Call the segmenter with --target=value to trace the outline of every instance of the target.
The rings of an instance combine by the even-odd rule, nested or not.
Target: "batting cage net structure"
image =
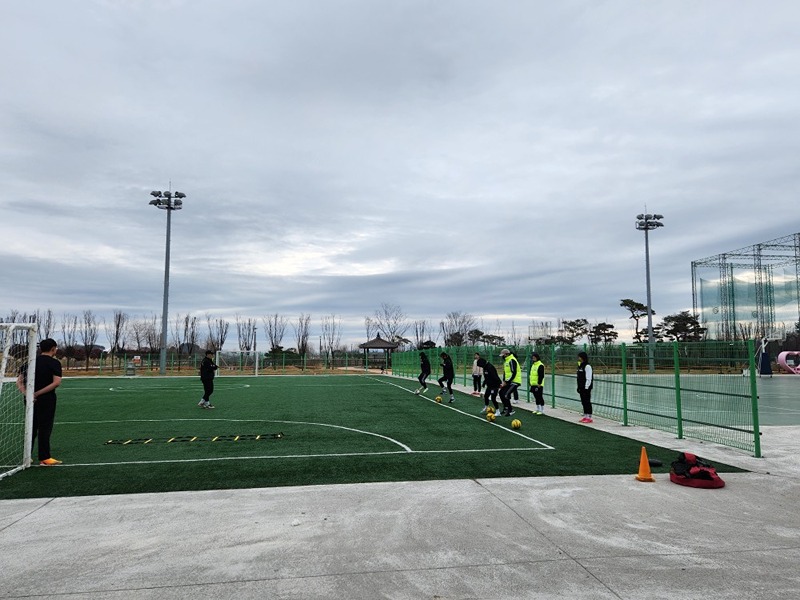
[[[778,339],[784,337],[787,329],[792,330],[800,318],[800,232],[692,262],[692,286],[694,311],[703,326],[707,328],[709,338],[723,340],[771,338]]]
[[[33,407],[33,379],[36,350],[36,324],[0,323],[0,479],[30,466]],[[25,381],[25,394],[18,389],[17,377],[21,372]]]

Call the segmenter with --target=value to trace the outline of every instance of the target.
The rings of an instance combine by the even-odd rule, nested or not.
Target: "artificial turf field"
[[[636,474],[643,444],[651,458],[660,457],[665,465],[652,471],[666,473],[677,452],[599,431],[587,426],[518,410],[514,417],[522,421],[521,430],[511,430],[511,418],[500,417],[492,424],[479,414],[484,400],[457,392],[454,404],[434,402],[437,386],[429,386],[428,398],[412,394],[417,381],[366,375],[225,377],[215,379],[214,411],[197,407],[203,389],[198,378],[67,378],[59,389],[56,422],[51,443],[54,456],[65,463],[56,467],[33,467],[0,481],[0,499],[263,487],[386,481],[620,474]],[[742,471],[734,467],[715,464],[720,472]]]

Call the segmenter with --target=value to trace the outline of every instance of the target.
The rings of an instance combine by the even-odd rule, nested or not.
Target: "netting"
[[[0,323],[0,479],[30,465],[30,444],[25,441],[30,439],[32,418],[32,402],[25,402],[26,396],[32,399],[36,332],[36,326],[27,324],[12,324]],[[28,374],[26,394],[21,393],[17,385],[17,377],[23,369]]]

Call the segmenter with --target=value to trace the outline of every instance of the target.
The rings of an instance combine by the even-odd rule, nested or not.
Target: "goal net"
[[[0,323],[0,479],[30,466],[33,411],[33,394],[36,348],[36,324],[18,323]],[[21,371],[28,372],[25,395],[17,388],[17,378]]]
[[[218,351],[216,354],[216,363],[219,368],[217,375],[232,374],[247,374],[258,375],[260,369],[260,353],[253,351]]]

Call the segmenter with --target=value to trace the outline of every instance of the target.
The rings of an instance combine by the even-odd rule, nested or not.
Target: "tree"
[[[88,372],[89,364],[89,360],[92,355],[98,336],[98,325],[96,316],[89,310],[84,311],[80,331],[80,336],[84,349],[86,360],[86,369]]]
[[[270,347],[270,352],[274,353],[282,351],[282,341],[285,333],[287,322],[284,316],[276,313],[262,318]]]
[[[467,339],[470,345],[474,346],[478,344],[481,339],[485,335],[484,332],[477,328],[474,328],[467,332]]]
[[[502,336],[490,334],[486,334],[481,338],[481,342],[486,346],[493,346],[495,347],[505,345],[505,338]]]
[[[603,322],[597,324],[591,328],[588,334],[589,343],[593,345],[613,343],[618,337],[618,332],[614,331],[614,326],[615,325]]]
[[[432,334],[432,326],[430,322],[425,320],[418,320],[413,322],[414,340],[414,344],[417,349],[433,348],[437,346],[430,338]]]
[[[213,318],[208,314],[206,314],[206,318],[208,331],[208,341],[206,349],[214,352],[222,350],[228,334],[230,323],[221,318]]]
[[[588,320],[581,318],[582,319],[568,320],[561,319],[561,325],[557,339],[561,343],[571,345],[589,333]]]
[[[685,342],[700,341],[704,338],[706,329],[700,325],[698,318],[687,311],[682,311],[679,313],[665,316],[662,320],[663,333],[666,339]]]
[[[640,319],[646,317],[648,313],[646,305],[631,299],[622,299],[619,305],[630,312],[630,319],[634,320],[635,326],[635,332],[633,338],[634,342],[640,342],[647,341],[642,339],[643,332],[639,331],[639,325]],[[656,314],[651,308],[651,316]]]
[[[321,334],[322,348],[326,355],[330,357],[331,361],[334,357],[334,352],[340,343],[341,337],[341,321],[334,314],[329,317],[323,317],[321,325]]]
[[[476,327],[476,322],[474,316],[468,313],[458,311],[447,313],[445,320],[440,322],[440,328],[443,338],[443,342],[445,346],[462,346],[467,338],[468,332]]]
[[[238,339],[239,350],[245,352],[251,351],[255,343],[256,331],[256,321],[252,318],[243,318],[238,313],[235,317]]]
[[[160,316],[153,314],[145,323],[145,337],[150,353],[160,353],[162,340],[161,339],[160,320],[161,322]]]
[[[54,317],[52,309],[48,309],[42,313],[37,309],[34,314],[34,317],[37,324],[37,336],[39,340],[50,338],[54,330]]]
[[[368,341],[373,339],[373,336],[376,330],[376,325],[374,320],[371,317],[367,316],[364,319],[364,323],[366,336],[366,340]]]
[[[128,314],[120,310],[115,310],[110,323],[103,319],[103,324],[106,335],[110,345],[110,351],[115,358],[125,348],[127,341],[127,335],[129,330],[128,323],[130,318]],[[113,357],[112,359],[112,369],[113,367]]]
[[[395,341],[403,336],[409,327],[406,316],[399,306],[386,303],[382,303],[380,309],[376,310],[374,314],[374,325],[378,332],[382,334],[384,339],[391,341]]]
[[[295,332],[296,346],[297,353],[301,356],[305,356],[308,352],[308,341],[310,330],[310,326],[311,314],[307,314],[301,313],[298,319],[297,324],[293,326]]]
[[[130,322],[128,328],[129,335],[133,337],[137,352],[142,352],[146,346],[146,322],[137,319]]]

